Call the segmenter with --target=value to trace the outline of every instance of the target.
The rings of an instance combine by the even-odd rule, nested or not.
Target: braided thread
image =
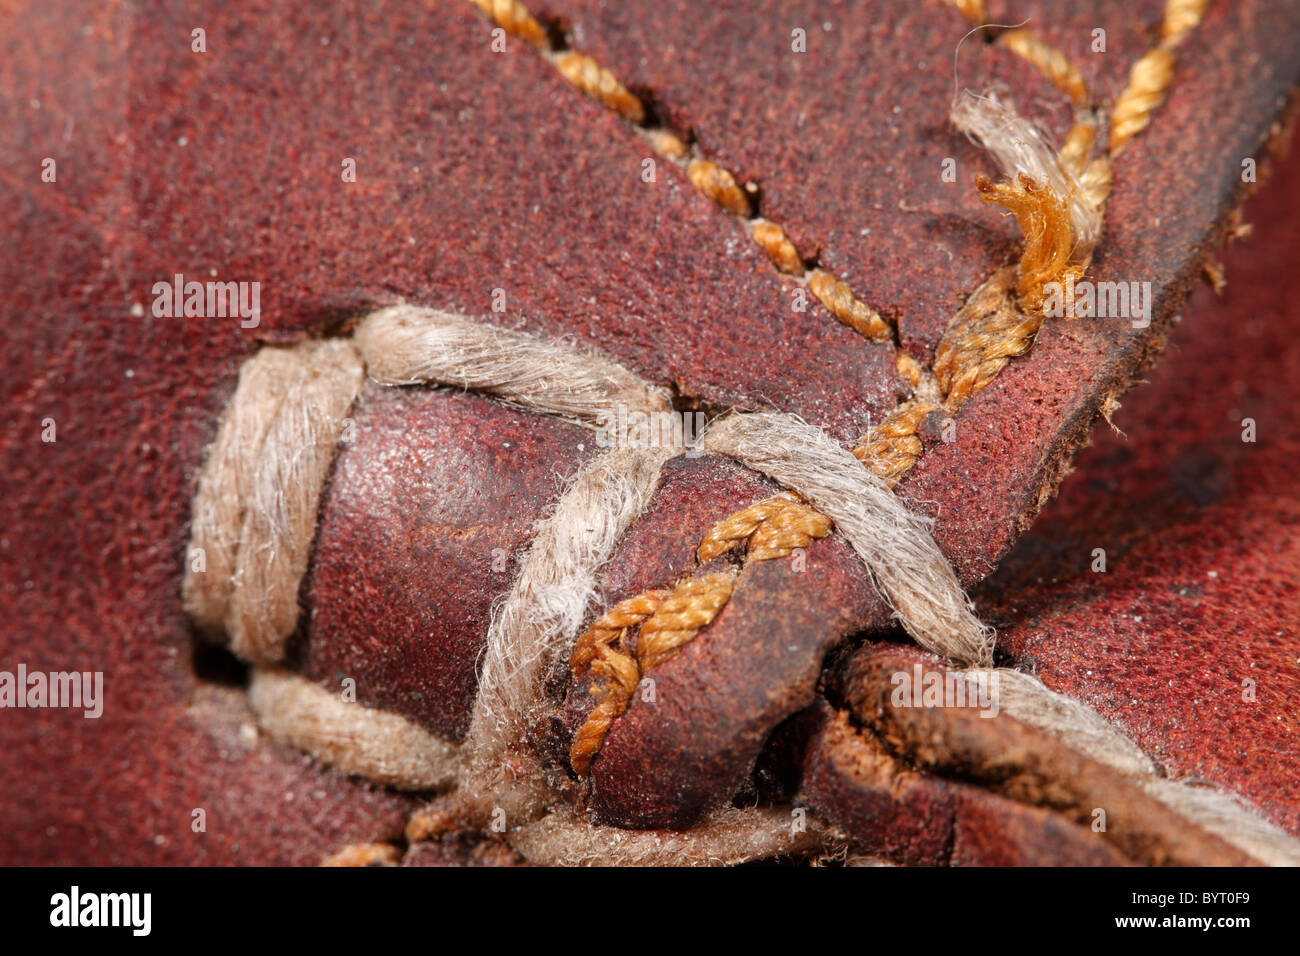
[[[642,624],[637,641],[637,658],[642,674],[665,662],[713,621],[728,601],[733,591],[735,577],[732,571],[724,571],[685,580],[677,585],[652,616]]]
[[[1131,70],[1129,83],[1116,102],[1111,119],[1109,150],[1112,156],[1117,154],[1140,132],[1148,125],[1152,114],[1163,102],[1174,71],[1175,59],[1171,51],[1162,46],[1150,51],[1137,61]]]
[[[535,48],[546,50],[550,44],[544,28],[518,0],[472,0],[481,11],[506,31],[519,37]]]
[[[933,371],[948,411],[955,412],[973,395],[991,382],[1011,358],[1029,352],[1042,322],[1042,313],[1024,314],[1017,309],[1011,292],[1015,279],[1015,267],[1006,267],[986,281],[970,298],[954,319],[937,350]]]
[[[715,619],[732,596],[737,572],[721,571],[683,580],[670,591],[650,590],[619,603],[596,620],[576,642],[569,666],[575,678],[589,672],[604,682],[591,688],[598,702],[575,733],[570,750],[571,765],[578,775],[586,775],[614,720],[624,713],[643,675],[672,657]],[[755,503],[715,524],[705,535],[696,552],[701,564],[747,543],[746,560],[769,560],[784,557],[831,532],[832,521],[792,493],[784,492]],[[639,625],[634,654],[628,647],[630,632]]]
[[[1088,92],[1082,76],[1065,55],[1026,29],[1014,29],[1002,35],[1000,41],[1009,49],[1038,68],[1051,83],[1068,96],[1074,105],[1082,106],[1088,102]]]
[[[762,500],[718,522],[704,537],[697,551],[698,561],[706,562],[748,541],[747,558],[759,560],[781,558],[829,533],[831,522],[792,493],[787,492]]]
[[[590,690],[598,702],[574,734],[570,749],[571,766],[579,776],[587,774],[614,720],[625,712],[644,673],[670,658],[715,618],[730,598],[735,581],[732,572],[721,572],[681,581],[673,590],[647,591],[617,604],[602,616],[578,639],[570,666],[575,678],[589,672],[597,681]],[[641,628],[634,655],[627,647],[629,632],[639,624]]]
[[[1166,11],[1161,33],[1164,43],[1171,46],[1181,43],[1185,36],[1198,26],[1203,18],[1210,0],[1167,0]]]
[[[570,749],[571,764],[578,775],[586,774],[613,721],[625,711],[640,679],[640,669],[636,659],[626,651],[624,644],[629,631],[655,613],[669,594],[668,590],[655,590],[638,595],[617,604],[603,615],[579,638],[571,659],[571,672],[577,677],[589,672],[600,682],[593,685],[592,692],[598,702],[575,734]]]
[[[759,220],[753,224],[752,235],[756,243],[760,246],[777,269],[789,275],[802,276],[804,272],[804,264],[795,247],[780,226],[767,220]]]
[[[875,311],[855,297],[847,284],[824,270],[816,269],[808,275],[808,288],[836,318],[869,340],[878,342],[891,341],[893,336],[892,327]]]
[[[852,452],[866,467],[893,487],[912,466],[922,453],[923,445],[916,432],[922,422],[931,413],[940,409],[938,405],[922,401],[911,401],[900,405],[878,425],[871,428]]]
[[[742,218],[748,218],[751,214],[751,205],[749,199],[737,184],[731,173],[710,160],[702,159],[695,159],[688,164],[687,172],[688,178],[695,188],[723,208]]]
[[[1072,126],[1058,154],[1058,160],[1062,168],[1076,177],[1083,175],[1095,138],[1095,130],[1091,124],[1079,121]]]
[[[554,55],[554,63],[561,75],[578,89],[598,100],[635,125],[645,121],[644,105],[609,71],[601,66],[591,57],[571,50]]]
[[[1163,103],[1173,76],[1176,61],[1173,50],[1202,22],[1209,0],[1168,0],[1161,30],[1161,43],[1138,60],[1131,69],[1129,83],[1116,102],[1112,113],[1110,125],[1109,153],[1113,157],[1125,148],[1133,138],[1149,124],[1152,114]]]
[[[580,676],[588,671],[595,660],[625,637],[629,629],[641,623],[656,611],[669,592],[665,590],[652,590],[622,601],[606,612],[584,632],[575,645],[570,664],[573,675]]]

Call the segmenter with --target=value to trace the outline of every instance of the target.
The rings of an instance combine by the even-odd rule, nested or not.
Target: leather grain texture
[[[344,778],[256,734],[237,681],[195,646],[179,600],[195,476],[242,362],[262,343],[338,331],[367,308],[400,300],[454,310],[604,354],[673,391],[681,408],[781,408],[852,442],[907,394],[890,347],[863,341],[776,272],[737,221],[700,195],[670,162],[642,181],[649,145],[629,125],[574,90],[518,39],[492,53],[490,23],[465,2],[290,5],[262,0],[221,8],[153,1],[118,7],[52,0],[0,14],[0,224],[0,368],[10,424],[0,440],[0,668],[104,671],[105,715],[97,721],[56,710],[0,712],[0,863],[313,863],[347,843],[396,839],[415,801]],[[1226,298],[1199,296],[1178,327],[1172,319],[1239,202],[1242,157],[1264,157],[1300,68],[1300,10],[1273,0],[1218,1],[1183,47],[1169,99],[1121,158],[1093,278],[1152,281],[1154,325],[1141,335],[1117,322],[1048,322],[1034,347],[961,410],[954,443],[933,436],[899,493],[936,520],[936,538],[967,586],[987,576],[1031,522],[1106,402],[1141,376],[1169,333],[1180,348],[1117,419],[1131,440],[1101,439],[1056,509],[977,597],[1012,657],[1116,719],[1173,772],[1238,788],[1283,827],[1300,832],[1293,740],[1297,650],[1295,446],[1296,313],[1286,305],[1300,196],[1286,174],[1254,210],[1261,229],[1229,256]],[[954,45],[969,25],[945,4],[713,5],[677,17],[669,4],[538,3],[705,152],[758,186],[762,212],[899,326],[903,347],[926,361],[962,296],[1015,253],[1015,227],[976,200],[969,180],[992,166],[946,123]],[[566,477],[597,450],[591,433],[455,391],[367,385],[327,486],[293,663],[327,688],[354,677],[360,698],[455,739],[464,732],[489,611]],[[898,640],[887,609],[836,533],[807,548],[804,571],[783,560],[751,565],[719,620],[656,673],[657,703],[634,702],[595,762],[589,801],[602,820],[625,825],[688,826],[712,806],[758,788],[778,730],[816,710],[822,662],[843,639]],[[1044,812],[924,775],[903,795],[855,795],[818,743],[807,778],[862,801],[866,822],[908,862],[1101,862],[1105,853]],[[775,489],[737,464],[706,456],[670,463],[649,510],[624,540],[603,584],[608,602],[682,575],[709,524]],[[1151,3],[1101,4],[1094,18],[1057,3],[1005,4],[1007,23],[1029,14],[1072,54],[1092,19],[1109,30],[1106,58],[1077,57],[1098,97],[1112,97],[1159,20]],[[970,39],[958,64],[963,85],[996,87],[1059,139],[1071,119],[1056,90],[1009,50]],[[262,283],[261,323],[154,317],[150,289],[175,275]],[[587,692],[556,673],[559,704],[541,732],[559,755]],[[418,862],[478,861],[454,840]],[[1060,859],[1031,837],[1038,827],[1060,830]],[[809,54],[789,54],[790,28],[808,24]],[[1107,548],[1112,570],[1088,572],[1091,548]],[[1247,415],[1260,423],[1255,446],[1236,438]],[[39,180],[44,157],[58,160],[58,183]],[[1241,680],[1256,676],[1258,700],[1240,701]],[[190,50],[194,27],[207,29],[208,53]],[[941,181],[940,163],[957,158],[958,183]],[[357,182],[340,181],[343,159],[357,160]]]

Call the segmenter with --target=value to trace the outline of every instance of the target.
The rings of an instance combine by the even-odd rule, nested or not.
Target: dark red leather
[[[0,223],[0,365],[10,424],[0,439],[0,667],[103,670],[108,702],[99,722],[56,711],[0,712],[0,862],[314,862],[345,843],[394,838],[412,801],[345,780],[238,729],[250,720],[236,689],[196,678],[179,593],[195,473],[242,361],[263,341],[292,340],[398,298],[464,312],[599,350],[694,402],[788,409],[850,441],[903,394],[889,349],[865,344],[818,306],[792,311],[791,289],[732,220],[660,161],[655,185],[639,179],[648,146],[620,120],[575,92],[518,40],[491,54],[489,24],[465,4],[296,7],[260,2],[216,9],[157,3],[118,7],[54,0],[25,6],[0,33]],[[1285,377],[1293,367],[1284,232],[1248,312],[1272,316],[1235,341],[1213,317],[1196,371],[1167,386],[1161,402],[1214,421],[1212,389],[1240,379],[1261,430],[1250,464],[1219,465],[1224,435],[1197,430],[1187,451],[1135,451],[1126,497],[1063,503],[1059,535],[1078,527],[1120,555],[1108,579],[1131,594],[1089,594],[1093,579],[1040,587],[1032,548],[980,602],[1004,628],[1004,646],[1126,725],[1172,769],[1239,786],[1284,826],[1297,827],[1288,728],[1294,705],[1294,516]],[[632,5],[613,31],[591,20],[579,39],[727,166],[761,183],[762,210],[876,307],[899,316],[904,344],[926,357],[958,300],[1014,249],[1014,229],[974,199],[969,177],[992,168],[946,124],[951,49],[966,23],[936,2],[875,13],[855,27],[836,6],[804,61],[787,55],[790,23],[752,8],[743,26],[665,16],[663,4]],[[933,441],[900,490],[938,518],[935,535],[968,584],[988,573],[1031,519],[1106,395],[1126,387],[1153,354],[1200,262],[1228,226],[1243,156],[1260,157],[1298,68],[1300,16],[1290,4],[1220,1],[1182,48],[1170,99],[1120,160],[1094,277],[1151,280],[1157,291],[1156,325],[1142,337],[1103,323],[1048,323],[1035,348],[963,408],[954,444]],[[575,430],[459,395],[367,389],[354,414],[362,430],[340,453],[305,594],[302,666],[328,687],[346,670],[367,699],[453,734],[461,730],[488,604],[505,580],[476,574],[497,545],[517,556],[533,519],[585,453]],[[635,705],[597,758],[594,797],[608,819],[684,821],[730,794],[773,725],[814,698],[817,657],[842,634],[889,624],[841,538],[808,548],[809,575],[772,561],[752,569],[725,615],[659,675],[660,720]],[[769,490],[736,466],[703,459],[675,469],[614,563],[610,590],[669,583],[711,520]],[[262,324],[153,318],[148,304],[156,280],[217,277],[262,282]],[[1058,136],[1068,119],[1045,80],[1015,56],[970,40],[962,50],[962,84],[997,83]],[[1122,81],[1137,45],[1128,18],[1111,29],[1112,54],[1088,69],[1096,86]],[[1248,668],[1227,650],[1238,633],[1264,678],[1254,710],[1222,702]],[[640,44],[675,50],[677,69],[638,61]],[[958,158],[958,183],[941,183],[938,159]],[[678,737],[721,712],[714,736]],[[44,156],[59,161],[56,185],[38,178]],[[208,54],[190,52],[194,26],[208,30]],[[342,158],[357,158],[358,182],[340,182]],[[207,834],[189,830],[195,807],[208,808]],[[1207,575],[1232,560],[1240,586]],[[492,289],[506,289],[507,312],[491,313]],[[58,442],[41,442],[43,419],[56,420]],[[519,440],[522,450],[503,457],[492,443]],[[1124,612],[1161,625],[1134,631]],[[657,32],[637,31],[652,8]],[[463,493],[472,474],[484,497]]]
[[[1161,361],[1113,418],[1122,435],[1101,427],[1056,501],[976,597],[980,607],[1001,629],[1001,646],[1040,671],[1047,685],[1085,700],[1130,732],[1174,776],[1211,780],[1248,796],[1275,824],[1300,831],[1300,757],[1294,745],[1300,696],[1300,435],[1294,411],[1300,401],[1300,357],[1295,250],[1300,244],[1300,162],[1293,153],[1245,213],[1254,234],[1228,248],[1223,258],[1229,284],[1220,298],[1202,286],[1193,295]],[[1256,442],[1242,442],[1245,418],[1256,421]],[[1096,548],[1105,550],[1106,573],[1092,572]],[[1246,679],[1255,682],[1255,701],[1242,699]]]

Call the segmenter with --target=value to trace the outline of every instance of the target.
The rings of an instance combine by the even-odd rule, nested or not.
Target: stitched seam
[[[996,186],[976,177],[982,200],[1003,204],[1015,210],[1027,240],[1020,268],[1001,268],[972,294],[941,339],[931,370],[924,370],[896,344],[899,375],[914,384],[914,399],[902,402],[863,437],[852,452],[866,467],[895,487],[925,450],[916,431],[931,413],[944,412],[954,416],[969,398],[992,382],[1010,360],[1030,352],[1043,320],[1041,298],[1032,298],[1023,312],[1011,289],[1018,283],[1022,297],[1042,288],[1046,279],[1082,278],[1092,251],[1081,264],[1030,268],[1031,259],[1060,257],[1061,235],[1047,236],[1043,242],[1057,248],[1042,252],[1035,246],[1035,236],[1022,212],[1059,221],[1063,214],[1059,209],[1050,218],[1034,208],[1034,189],[1039,189],[1038,203],[1051,202],[1050,192],[1021,174],[1018,182]],[[584,769],[588,767],[611,724],[625,710],[635,685],[632,668],[617,669],[610,663],[609,673],[621,673],[624,681],[610,680],[596,688],[597,706],[575,736],[574,751]],[[1108,197],[1111,178],[1107,158],[1086,161],[1095,134],[1086,120],[1072,129],[1058,161],[1067,172],[1082,171],[1086,196],[1100,211]],[[1082,79],[1065,58],[1045,43],[1021,33],[1008,46],[1047,74],[1077,105],[1088,99]],[[1198,23],[1208,0],[1168,0],[1161,48],[1180,42]],[[950,1],[966,15],[983,19],[983,3]],[[1152,81],[1135,66],[1130,88],[1147,89]],[[1136,99],[1149,103],[1127,89],[1116,105]],[[1149,121],[1150,107],[1132,136]],[[1111,154],[1117,152],[1112,135]]]
[[[643,654],[641,648],[637,647],[638,665],[641,671],[647,670],[666,659],[692,639],[696,633],[714,619],[731,592],[730,582],[734,580],[735,574],[723,574],[706,581],[702,578],[689,579],[681,584],[659,602],[653,611],[639,622],[641,627],[641,636],[645,636],[648,630],[652,637],[663,637],[662,641],[657,644],[652,641],[646,645],[653,649]],[[1162,50],[1167,54],[1194,26],[1205,6],[1203,0],[1170,0],[1167,10],[1166,30],[1162,44],[1155,52]],[[918,393],[932,391],[936,384],[946,394],[945,405],[955,392],[953,382],[962,378],[947,376],[936,361],[935,374],[931,377],[913,361],[905,362],[900,358],[898,365],[900,373],[912,381]],[[603,101],[612,100],[616,108],[632,110],[631,106],[619,97],[617,89],[608,84],[605,79],[613,80],[612,75],[596,73],[593,80],[588,64],[579,64],[578,68],[570,68],[570,72],[587,77],[582,81],[598,91]],[[716,526],[704,540],[717,539],[714,547],[731,546],[748,539],[750,548],[746,556],[758,559],[779,556],[778,554],[759,554],[754,546],[759,528],[744,535],[734,528],[729,532],[733,537],[718,533],[720,527]],[[1023,352],[1008,352],[1008,342],[1004,341],[997,348],[998,353],[994,358],[995,367],[986,374],[977,375],[971,384],[970,394],[988,383],[1013,354],[1023,354]],[[1135,66],[1132,86],[1141,90],[1150,88],[1149,77],[1140,77]],[[502,0],[474,0],[481,7],[490,6],[496,12],[503,6]],[[809,507],[804,506],[800,514],[802,519],[811,520],[824,517]],[[519,26],[522,17],[516,16],[512,18],[503,18],[517,30],[527,30],[527,26]],[[1147,124],[1154,106],[1149,106],[1143,114],[1141,125],[1129,138]],[[1019,185],[1022,193],[1032,194],[1031,183],[1026,183],[1023,176]],[[995,201],[1010,200],[1020,201],[1022,196],[1009,194],[999,196]],[[658,627],[649,627],[666,607],[672,614],[666,612]],[[907,438],[906,429],[904,424],[897,429],[898,435],[881,437]],[[785,234],[769,233],[769,241],[779,243]],[[1017,330],[1013,329],[1009,336],[1012,347],[1017,345]],[[617,641],[621,644],[628,633],[625,628],[618,634]],[[1127,141],[1122,142],[1116,148],[1112,134],[1111,152],[1117,152]],[[922,420],[924,416],[916,413],[917,406],[913,405],[911,417]],[[1008,297],[1009,283],[1000,292],[1004,300]],[[803,505],[800,499],[791,498],[791,504],[797,506]],[[739,514],[720,523],[724,525],[739,518]],[[612,647],[615,641],[606,641],[600,647]],[[1011,309],[1018,313],[1018,306],[1011,300]],[[1158,91],[1162,100],[1165,91],[1163,87]],[[997,275],[1010,274],[1009,270],[1004,269]],[[1027,255],[1032,242],[1026,241]],[[1005,190],[1013,190],[1014,186],[1004,186]],[[1031,345],[1033,340],[1031,335],[1026,341]],[[716,581],[725,581],[728,586],[723,586]],[[788,530],[781,524],[773,527]],[[674,596],[681,599],[673,605]],[[991,191],[982,186],[983,193]],[[514,0],[505,0],[505,4],[510,4]],[[724,180],[722,189],[726,192],[726,185]],[[1166,77],[1163,86],[1169,85]],[[986,335],[989,329],[981,329]],[[825,529],[829,531],[829,520]]]
[[[595,621],[577,640],[569,665],[574,678],[593,674],[592,695],[598,702],[575,732],[570,750],[571,764],[578,775],[586,774],[614,720],[625,712],[643,676],[672,657],[715,619],[732,595],[739,570],[698,574],[680,581],[672,590],[655,589],[616,604]],[[809,506],[799,496],[785,492],[755,503],[715,524],[703,537],[695,555],[700,565],[743,546],[744,562],[785,557],[830,533],[832,521]]]
[[[1039,310],[1021,313],[1007,293],[1012,276],[1002,269],[979,287],[955,317],[941,340],[931,370],[943,403],[919,396],[902,404],[860,442],[854,453],[864,457],[875,454],[876,470],[894,484],[902,478],[923,451],[915,432],[929,412],[944,411],[953,415],[970,396],[990,384],[1010,359],[1030,352],[1044,318]],[[1167,0],[1159,44],[1133,66],[1128,87],[1119,96],[1111,115],[1111,132],[1106,154],[1089,159],[1096,131],[1087,117],[1072,127],[1058,157],[1063,168],[1077,177],[1086,197],[1099,210],[1103,210],[1113,182],[1112,160],[1149,122],[1152,113],[1163,101],[1172,80],[1173,51],[1202,20],[1209,0]],[[1036,39],[1032,44],[1014,41],[1008,46],[1042,69],[1042,63],[1025,51],[1053,51],[1045,42]],[[981,26],[987,21],[982,2],[948,1]],[[1065,58],[1058,54],[1050,59],[1059,69]],[[918,377],[929,385],[928,373],[922,370]]]
[[[752,181],[740,186],[731,172],[670,130],[653,125],[644,104],[610,70],[579,50],[557,50],[539,21],[517,0],[468,0],[497,25],[533,46],[570,84],[630,122],[658,155],[682,169],[695,189],[740,221],[775,269],[807,288],[837,319],[871,341],[896,345],[897,328],[853,292],[848,284],[811,261],[802,258],[782,227],[757,213],[758,188]]]

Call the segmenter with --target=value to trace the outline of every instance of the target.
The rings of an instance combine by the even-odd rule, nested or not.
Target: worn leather
[[[0,666],[104,670],[108,702],[99,722],[56,711],[1,713],[0,859],[9,862],[313,862],[344,843],[395,838],[412,801],[344,779],[252,734],[234,676],[196,666],[179,595],[194,477],[241,363],[260,344],[335,330],[367,308],[400,299],[464,312],[603,353],[676,392],[682,405],[790,410],[849,442],[906,393],[887,347],[865,343],[816,304],[792,310],[793,290],[732,220],[662,161],[653,184],[639,176],[650,148],[627,124],[577,93],[517,39],[490,53],[490,24],[465,3],[304,6],[256,2],[214,11],[158,2],[116,8],[59,0],[24,6],[0,31],[5,256],[0,257],[0,359],[12,426],[0,436]],[[990,164],[946,124],[952,46],[968,27],[946,4],[848,7],[809,8],[808,58],[787,55],[790,15],[751,4],[666,17],[663,4],[539,4],[564,18],[580,43],[723,164],[760,184],[761,210],[870,303],[898,320],[904,346],[926,360],[962,295],[1014,252],[1014,228],[974,198],[969,179]],[[937,519],[935,536],[968,585],[988,574],[1032,519],[1108,396],[1128,386],[1158,348],[1202,259],[1218,244],[1240,191],[1240,158],[1263,155],[1297,68],[1300,19],[1291,6],[1218,2],[1182,49],[1170,99],[1121,158],[1094,277],[1152,280],[1158,299],[1153,329],[1142,335],[1104,323],[1047,323],[1034,350],[964,407],[953,444],[934,439],[899,491]],[[366,387],[325,495],[294,664],[327,687],[354,676],[360,697],[454,738],[464,731],[489,607],[510,576],[490,569],[498,547],[512,569],[538,518],[592,447],[577,429],[449,391]],[[608,823],[684,826],[752,781],[774,729],[815,702],[820,660],[849,633],[891,634],[889,616],[840,536],[810,546],[804,573],[781,561],[752,566],[720,619],[657,674],[658,705],[629,709],[594,765],[591,804]],[[1038,587],[1024,569],[1024,599],[1006,578],[991,609],[1009,651],[1128,725],[1170,768],[1239,787],[1294,831],[1284,732],[1289,691],[1260,681],[1269,710],[1205,709],[1143,677],[1141,703],[1128,703],[1128,646],[1106,650],[1110,669],[1090,668],[1095,632],[1124,601]],[[681,574],[708,523],[772,491],[770,484],[729,462],[706,458],[671,464],[649,512],[625,540],[604,584],[609,601]],[[1287,564],[1263,559],[1237,525],[1281,549],[1288,505],[1256,513],[1249,502],[1289,501],[1279,467],[1254,496],[1216,512],[1217,554],[1244,554],[1256,591],[1222,591],[1193,630],[1206,667],[1236,627],[1245,593],[1278,595],[1246,632],[1261,661],[1281,659],[1295,631]],[[152,317],[150,288],[178,272],[205,279],[261,281],[262,325]],[[1056,135],[1069,123],[1057,93],[1023,60],[970,40],[959,63],[963,85],[995,84]],[[1149,4],[1106,6],[1113,52],[1086,69],[1110,95],[1150,32]],[[1177,601],[1140,658],[1153,675],[1189,680]],[[979,847],[1020,810],[977,799],[961,846]],[[1259,341],[1261,362],[1286,352],[1284,308]],[[1162,531],[1150,546],[1189,562],[1191,532]],[[558,756],[584,689],[546,725]],[[1153,581],[1168,571],[1156,560],[1106,580]],[[197,24],[207,28],[209,53],[193,54],[186,39]],[[58,158],[58,184],[39,181],[43,157]],[[1229,362],[1213,328],[1204,362]],[[938,163],[957,157],[958,183],[942,183]],[[209,808],[208,833],[190,831],[193,808]],[[340,182],[342,158],[357,159],[357,183]],[[951,855],[953,861],[993,861],[989,848]],[[44,418],[57,421],[58,442],[39,441]],[[1230,763],[1246,737],[1250,771]]]

